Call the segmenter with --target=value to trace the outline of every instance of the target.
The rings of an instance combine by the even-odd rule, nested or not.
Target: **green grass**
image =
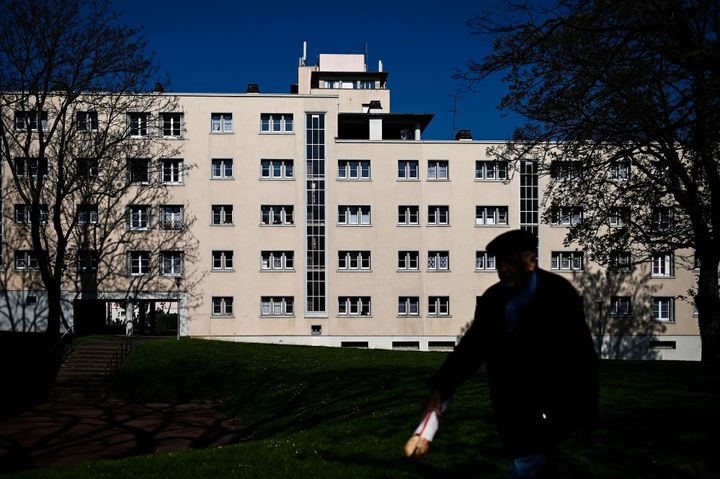
[[[234,445],[211,449],[164,453],[16,474],[20,478],[237,478],[411,478],[502,477],[505,463],[492,420],[483,371],[463,386],[443,421],[429,455],[421,461],[403,459],[402,446],[413,430],[425,392],[423,380],[441,364],[444,354],[242,344],[191,340],[161,340],[142,344],[134,350],[125,368],[115,377],[112,387],[114,396],[136,401],[203,399],[217,400],[235,419],[243,439]],[[560,452],[563,475],[573,478],[708,478],[719,477],[718,447],[720,436],[720,374],[697,363],[605,361],[601,365],[601,429],[585,443],[565,445]]]

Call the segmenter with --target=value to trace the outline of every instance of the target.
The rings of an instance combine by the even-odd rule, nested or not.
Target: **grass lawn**
[[[115,397],[139,401],[191,399],[217,399],[235,419],[244,439],[233,445],[212,449],[165,453],[15,474],[20,478],[234,478],[413,478],[502,477],[505,463],[492,422],[485,377],[482,371],[462,387],[445,417],[428,456],[420,461],[403,459],[402,448],[415,426],[425,392],[423,381],[444,360],[442,353],[429,353],[242,344],[185,339],[179,342],[171,339],[144,343],[134,350],[125,368],[115,378],[111,388]],[[568,478],[720,478],[720,374],[697,363],[608,361],[601,363],[601,428],[586,443],[566,445],[560,452],[562,471]]]

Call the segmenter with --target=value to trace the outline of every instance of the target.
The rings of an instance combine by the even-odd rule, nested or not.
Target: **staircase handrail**
[[[127,357],[132,346],[132,336],[127,335],[123,337],[120,345],[116,349],[113,355],[108,362],[105,368],[104,372],[104,376],[107,377],[122,365]]]
[[[47,362],[58,349],[59,349],[66,339],[66,337],[74,334],[73,330],[74,326],[70,326],[60,337],[40,360],[36,365],[34,370],[37,371],[45,367]],[[59,360],[57,364],[62,364],[69,354],[72,348],[66,348]]]

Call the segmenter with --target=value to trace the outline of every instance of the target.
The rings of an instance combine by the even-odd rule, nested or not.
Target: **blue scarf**
[[[524,285],[508,302],[505,307],[505,312],[507,329],[510,334],[517,327],[521,315],[527,307],[535,292],[537,285],[537,276],[534,270]]]

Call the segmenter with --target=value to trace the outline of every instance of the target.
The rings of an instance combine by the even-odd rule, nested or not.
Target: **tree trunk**
[[[718,267],[720,262],[716,257],[708,261],[701,257],[701,263],[696,301],[698,312],[698,320],[702,346],[701,361],[706,364],[720,366],[720,290],[718,286]]]
[[[60,328],[62,321],[62,300],[60,288],[51,287],[47,289],[48,296],[47,297],[48,302],[47,333],[56,335],[60,333]]]

